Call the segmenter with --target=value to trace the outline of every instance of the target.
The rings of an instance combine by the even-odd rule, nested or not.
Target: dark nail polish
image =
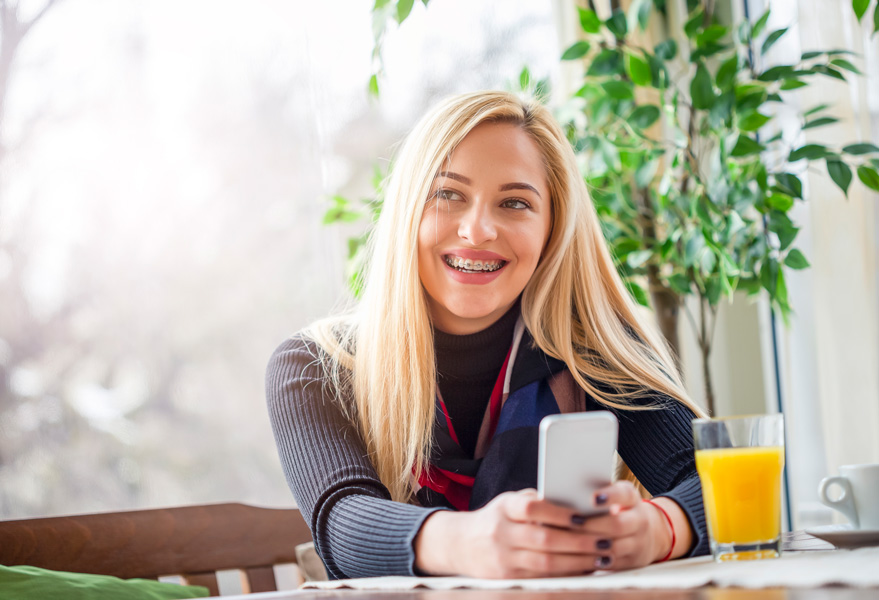
[[[602,493],[595,496],[595,501],[596,505],[603,505],[608,501],[608,497],[607,495]]]
[[[612,541],[607,539],[601,539],[597,541],[596,545],[597,549],[601,550],[605,550],[610,549],[612,545]]]
[[[572,524],[577,525],[581,525],[586,522],[584,521],[586,520],[585,516],[581,515],[572,515],[571,520]]]
[[[610,566],[612,561],[611,557],[607,556],[601,556],[596,559],[595,564],[596,568],[604,568]]]

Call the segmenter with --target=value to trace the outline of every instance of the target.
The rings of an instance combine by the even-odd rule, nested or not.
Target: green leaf
[[[639,27],[642,31],[645,31],[649,23],[649,19],[653,2],[650,0],[644,0],[641,4],[638,10],[637,19]]]
[[[641,267],[643,265],[652,257],[653,253],[651,250],[641,250],[629,253],[626,257],[626,262],[630,267],[635,268]]]
[[[655,159],[651,160],[645,161],[636,169],[634,177],[636,186],[640,188],[646,188],[650,186],[655,176],[659,166],[659,161]]]
[[[792,151],[788,158],[789,162],[796,162],[804,159],[809,160],[813,160],[826,157],[830,153],[825,146],[818,144],[807,144]]]
[[[781,251],[789,247],[796,237],[800,229],[797,228],[786,214],[776,211],[771,211],[768,222],[770,231],[774,232],[778,237]]]
[[[612,80],[601,83],[601,86],[610,97],[620,100],[629,100],[633,98],[633,87],[630,82]]]
[[[740,135],[733,149],[730,153],[730,156],[735,157],[742,157],[758,153],[764,150],[764,146],[746,135]]]
[[[561,58],[563,61],[579,59],[588,53],[590,49],[590,44],[586,41],[578,41],[565,50]]]
[[[704,19],[704,9],[700,9],[695,12],[685,24],[684,30],[688,38],[694,37],[700,28]]]
[[[731,121],[732,113],[735,102],[735,97],[733,93],[728,91],[720,95],[709,110],[709,123],[712,128],[717,129],[724,127],[728,127]]]
[[[772,299],[775,297],[776,288],[778,279],[778,263],[772,257],[766,256],[760,270],[760,280],[762,285],[767,291]]]
[[[852,7],[856,15],[857,19],[859,23],[866,12],[868,7],[870,3],[870,0],[852,0]]]
[[[727,50],[732,46],[717,43],[715,42],[709,42],[704,46],[697,48],[691,55],[690,62],[696,62],[699,58],[710,57]]]
[[[788,298],[788,293],[785,280],[784,271],[779,269],[777,277],[777,284],[775,298],[776,304],[784,321],[785,325],[789,325],[789,318],[790,308]]]
[[[856,74],[861,75],[862,73],[854,64],[847,60],[843,59],[835,59],[830,61],[830,64],[840,68],[851,72]]]
[[[789,173],[779,173],[774,175],[777,189],[783,193],[796,198],[802,198],[802,183],[798,177]]]
[[[702,272],[707,275],[713,272],[717,263],[717,257],[711,249],[706,247],[703,250],[699,259],[699,262]]]
[[[725,36],[729,31],[728,27],[720,25],[712,25],[696,35],[696,42],[697,46],[701,47],[711,42],[715,42]]]
[[[830,105],[828,104],[820,104],[805,112],[803,116],[809,116],[818,112],[825,110],[825,109],[830,107]]]
[[[377,74],[373,74],[370,78],[368,86],[368,91],[370,96],[378,98],[379,92],[378,78]]]
[[[780,85],[780,90],[784,91],[788,91],[801,88],[807,86],[808,84],[800,80],[796,79],[787,79]]]
[[[801,270],[810,267],[810,263],[809,262],[799,249],[791,249],[784,261],[784,264],[790,268],[797,270]]]
[[[700,62],[695,75],[691,83],[690,90],[694,108],[699,109],[706,109],[710,107],[714,100],[714,94],[711,76],[704,64]]]
[[[655,123],[659,118],[661,114],[660,110],[657,106],[651,105],[641,105],[634,109],[627,119],[628,123],[638,129],[644,129],[649,127]]]
[[[375,0],[375,2],[373,8],[373,12],[379,10],[389,3],[390,0]]]
[[[848,188],[852,180],[852,172],[850,167],[844,162],[840,160],[827,158],[826,163],[828,173],[836,185],[847,195]]]
[[[759,129],[768,122],[771,118],[770,116],[764,115],[756,111],[754,111],[742,116],[739,120],[739,128],[744,131],[755,131]]]
[[[677,55],[677,44],[674,39],[669,39],[657,44],[654,48],[654,52],[657,57],[663,60],[671,60]]]
[[[646,60],[634,54],[628,54],[626,62],[627,70],[632,81],[635,85],[644,86],[650,85],[652,81],[652,74],[651,69]]]
[[[794,198],[785,194],[780,194],[776,193],[769,196],[766,200],[766,204],[771,208],[782,212],[786,212],[792,208],[794,204]]]
[[[839,119],[831,117],[822,117],[806,122],[803,127],[802,130],[818,127],[835,123],[839,121]]]
[[[685,275],[678,273],[668,278],[669,287],[680,295],[686,295],[690,293],[690,288],[691,282]]]
[[[770,11],[768,8],[755,23],[752,28],[751,33],[752,38],[758,37],[765,27],[768,21],[770,15]]]
[[[818,65],[814,67],[814,71],[818,73],[823,74],[829,77],[843,81],[846,81],[845,77],[839,70],[823,65]]]
[[[398,24],[402,24],[404,20],[408,17],[411,11],[413,6],[414,0],[398,0],[396,8],[396,19]]]
[[[792,65],[779,65],[769,68],[758,76],[758,81],[775,81],[782,79],[793,77],[796,77],[795,70]]]
[[[738,112],[745,113],[752,111],[760,107],[768,98],[764,89],[760,88],[756,93],[754,93],[739,97],[736,100],[736,107]]]
[[[605,49],[594,58],[588,70],[587,74],[591,76],[609,75],[621,73],[622,62],[622,58],[618,50],[611,49]]]
[[[843,152],[852,155],[860,155],[872,153],[879,153],[879,147],[869,143],[859,143],[848,145],[843,148]]]
[[[689,239],[684,246],[684,264],[689,267],[694,266],[699,257],[700,252],[705,246],[705,240],[701,231],[697,230]]]
[[[761,54],[765,55],[769,50],[788,30],[788,28],[785,28],[774,31],[768,35],[762,46],[761,50]]]
[[[873,18],[874,34],[879,33],[879,3],[878,3],[874,10]],[[872,39],[872,34],[871,37]]]
[[[869,188],[875,191],[879,191],[879,173],[876,169],[863,165],[857,168],[857,172],[859,179]]]
[[[723,288],[719,276],[712,276],[706,280],[706,296],[708,301],[711,306],[717,306],[720,299]]]
[[[528,90],[530,86],[531,80],[531,76],[530,71],[526,65],[521,71],[519,77],[519,84],[521,90]]]
[[[588,33],[595,34],[599,32],[601,27],[601,22],[596,13],[592,10],[578,7],[579,17],[580,23],[583,30]]]
[[[639,285],[627,279],[625,282],[626,287],[636,302],[642,306],[649,308],[650,306],[648,295],[644,289]]]
[[[734,83],[736,74],[738,71],[738,56],[735,55],[720,65],[716,77],[716,82],[718,87],[722,90],[729,88]]]
[[[627,23],[625,13],[620,9],[614,11],[612,15],[605,23],[608,29],[616,38],[621,39],[625,38],[627,31]]]

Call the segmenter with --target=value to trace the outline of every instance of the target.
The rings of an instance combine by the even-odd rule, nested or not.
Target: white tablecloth
[[[879,587],[879,546],[852,550],[788,552],[778,559],[751,561],[716,563],[708,556],[667,562],[625,572],[600,572],[586,576],[559,578],[508,580],[490,580],[459,577],[383,577],[306,583],[304,587],[322,589],[349,588],[367,590],[407,590],[419,587],[444,590],[460,588],[481,589],[519,589],[536,590],[650,588],[690,588],[712,585],[723,587],[763,588],[768,587],[809,588],[830,585],[858,587]]]

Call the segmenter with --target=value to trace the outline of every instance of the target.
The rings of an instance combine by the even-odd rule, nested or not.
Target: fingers
[[[524,523],[538,523],[555,527],[568,528],[580,521],[574,519],[576,512],[570,509],[539,498],[536,490],[528,489],[522,491],[503,494],[497,497],[501,499],[505,516],[513,521]]]
[[[596,555],[604,553],[610,548],[612,542],[599,536],[576,530],[564,529],[529,523],[517,523],[511,527],[509,537],[510,546],[520,549],[551,553],[572,554],[585,554]]]
[[[600,557],[589,555],[565,554],[551,554],[529,550],[520,550],[514,553],[512,562],[514,566],[512,576],[521,578],[532,577],[577,575],[594,572],[601,561]]]
[[[616,482],[609,486],[597,491],[595,495],[595,502],[596,506],[607,506],[612,507],[615,505],[625,508],[629,508],[635,506],[641,502],[641,495],[630,481],[621,480]]]

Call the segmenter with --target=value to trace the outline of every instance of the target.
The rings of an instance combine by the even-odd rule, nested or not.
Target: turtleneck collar
[[[480,380],[485,378],[493,381],[502,365],[511,344],[516,323],[520,313],[520,301],[518,301],[497,321],[486,329],[472,334],[462,335],[453,335],[434,329],[437,367],[439,373],[443,378]]]

